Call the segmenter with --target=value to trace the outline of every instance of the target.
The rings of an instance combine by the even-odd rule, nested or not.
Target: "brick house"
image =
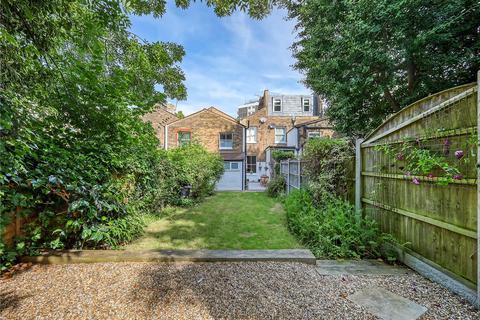
[[[261,176],[271,176],[271,152],[276,149],[279,150],[290,150],[298,154],[301,147],[304,143],[304,130],[311,131],[311,137],[313,135],[315,124],[318,120],[325,128],[318,129],[327,136],[331,136],[332,132],[327,130],[332,130],[327,119],[323,117],[325,107],[322,102],[317,96],[311,95],[271,95],[269,91],[265,90],[263,95],[260,99],[257,111],[241,120],[241,122],[246,128],[246,168],[247,172],[246,176],[248,181],[258,181]],[[294,141],[288,141],[289,133],[292,140],[294,131],[297,135]],[[303,127],[302,124],[310,124]]]
[[[300,155],[302,154],[304,146],[308,139],[317,138],[322,138],[326,137],[330,138],[335,137],[335,132],[332,126],[326,117],[322,117],[317,119],[306,122],[304,122],[294,125],[294,127],[287,132],[287,146],[295,148],[295,154]]]
[[[223,157],[224,161],[225,172],[217,184],[217,190],[244,190],[245,182],[245,127],[232,117],[213,107],[209,107],[194,113],[182,119],[178,119],[165,126],[165,133],[166,138],[164,144],[165,149],[169,149],[177,147],[194,140],[199,142],[208,150],[212,152],[217,152]]]
[[[160,143],[160,147],[164,148],[164,140],[165,126],[170,123],[179,119],[176,115],[176,107],[171,104],[157,104],[154,106],[155,110],[153,112],[146,114],[141,119],[146,122],[150,122]]]

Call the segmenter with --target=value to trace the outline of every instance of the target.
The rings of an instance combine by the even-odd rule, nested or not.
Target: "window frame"
[[[307,139],[323,138],[322,137],[322,133],[318,131],[310,131],[312,132],[307,132]]]
[[[286,138],[287,140],[286,133],[287,135],[286,128],[284,127],[278,127],[274,128],[274,138],[275,144],[285,144],[287,143]],[[277,140],[277,136],[279,136],[279,134],[277,134],[277,130],[283,130],[283,132],[282,137],[283,137],[282,141]]]
[[[303,112],[310,112],[311,110],[311,102],[310,98],[302,98],[302,108]],[[308,102],[308,108],[306,111],[305,106],[305,102]]]
[[[232,132],[222,132],[220,133],[219,134],[219,150],[233,150],[234,148],[234,133]],[[228,139],[222,139],[222,135],[231,135],[231,147],[222,147],[222,140],[227,140],[228,142]]]
[[[191,143],[192,139],[192,132],[187,130],[181,130],[177,131],[177,145],[179,146],[183,146],[187,144]],[[188,133],[189,137],[188,141],[180,140],[180,136]]]
[[[246,143],[251,144],[257,143],[257,135],[258,129],[255,125],[254,127],[251,127],[247,128],[246,137]],[[249,141],[249,137],[252,135],[249,135],[249,130],[252,130],[250,129],[254,129],[253,141]]]
[[[256,155],[248,156],[247,154],[247,160],[246,169],[247,173],[256,174],[257,172],[257,159]],[[254,163],[253,161],[249,161],[250,159],[254,159]],[[251,171],[248,170],[252,169],[253,167],[253,170]]]
[[[239,161],[224,161],[224,170],[225,172],[229,172],[240,171],[241,169],[241,165],[237,162]],[[232,164],[236,164],[237,166],[237,168],[232,168]]]
[[[282,100],[281,98],[272,98],[272,108],[273,112],[282,112],[283,109]],[[280,110],[275,110],[275,102],[276,100],[280,102],[279,106],[280,108]]]

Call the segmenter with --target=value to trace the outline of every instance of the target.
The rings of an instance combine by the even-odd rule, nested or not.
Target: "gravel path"
[[[423,319],[478,319],[479,313],[469,304],[440,286],[431,282],[416,274],[407,274],[399,276],[320,276],[313,266],[295,263],[228,263],[164,264],[140,263],[103,263],[95,264],[52,265],[48,266],[35,265],[30,270],[14,275],[11,279],[0,279],[0,319],[142,319],[146,318],[165,319],[376,319],[372,314],[345,298],[357,290],[374,286],[382,287],[425,306],[430,310],[424,315]]]

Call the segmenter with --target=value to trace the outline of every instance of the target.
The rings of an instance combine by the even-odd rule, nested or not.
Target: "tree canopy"
[[[16,239],[17,251],[21,253],[41,247],[62,248],[102,245],[116,245],[129,239],[141,230],[141,222],[137,214],[160,208],[164,203],[175,201],[182,183],[190,173],[172,163],[171,159],[160,150],[151,125],[141,122],[140,115],[150,111],[156,103],[165,103],[167,98],[180,100],[186,98],[185,77],[179,65],[185,53],[181,46],[174,43],[145,41],[129,31],[131,14],[151,14],[158,17],[165,13],[166,1],[140,0],[48,0],[2,0],[0,4],[0,155],[0,235],[12,212],[20,216],[36,216],[35,224],[25,227],[25,239]],[[207,4],[220,15],[226,15],[235,10],[244,10],[254,17],[260,18],[269,12],[271,6],[267,1],[245,0],[208,0]],[[203,186],[196,196],[203,195],[223,168],[220,157],[186,157],[194,161],[204,160],[205,176],[194,180]],[[0,238],[0,272],[16,253],[8,252]],[[190,1],[178,0],[177,5],[187,7]],[[196,155],[204,152],[195,148]]]
[[[387,115],[425,96],[453,86],[475,81],[476,72],[480,67],[480,2],[473,0],[374,0],[340,0],[336,1],[320,0],[286,1],[290,18],[297,19],[298,41],[293,44],[293,52],[296,59],[295,68],[303,72],[305,84],[317,93],[325,96],[331,103],[329,115],[339,131],[352,136],[359,136],[367,133],[382,122]]]

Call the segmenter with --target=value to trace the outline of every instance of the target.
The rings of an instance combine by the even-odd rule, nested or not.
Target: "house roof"
[[[329,119],[325,117],[322,118],[320,118],[304,122],[294,125],[294,127],[298,128],[303,126],[307,126],[321,122],[326,122],[326,126],[324,127],[333,128],[329,122]]]
[[[142,116],[143,121],[154,122],[162,126],[168,125],[169,124],[179,119],[175,114],[165,108],[163,105],[158,104],[154,106],[157,108],[152,112],[146,114]]]
[[[242,124],[234,118],[216,108],[212,106],[213,107],[203,108],[203,109],[193,113],[181,119],[178,119],[168,124],[172,124],[181,120],[193,117],[194,116],[198,115],[204,112],[210,112],[227,120],[243,126],[245,126]]]

